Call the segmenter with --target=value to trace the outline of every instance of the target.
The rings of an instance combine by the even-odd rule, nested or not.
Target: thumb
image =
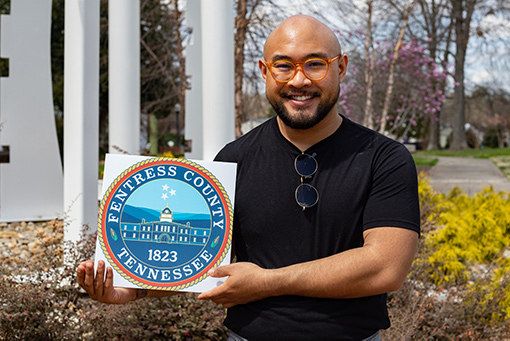
[[[230,275],[230,269],[231,265],[224,265],[226,266],[221,266],[217,268],[213,268],[207,273],[212,277],[225,277]]]

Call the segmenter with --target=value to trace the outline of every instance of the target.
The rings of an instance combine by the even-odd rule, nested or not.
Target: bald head
[[[268,37],[264,46],[264,56],[267,60],[269,54],[278,49],[279,45],[283,42],[293,41],[296,46],[319,40],[323,43],[325,49],[328,49],[333,55],[337,55],[341,54],[341,47],[339,42],[333,31],[323,23],[313,17],[306,15],[297,15],[288,18],[281,22],[271,33]]]

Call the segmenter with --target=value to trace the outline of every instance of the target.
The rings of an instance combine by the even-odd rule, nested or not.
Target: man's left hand
[[[210,271],[209,275],[214,278],[223,277],[229,277],[222,284],[217,287],[199,295],[197,299],[205,300],[209,299],[218,304],[222,305],[226,308],[232,307],[238,304],[244,304],[270,296],[271,288],[269,281],[269,274],[271,270],[263,269],[253,263],[241,262],[219,267]]]

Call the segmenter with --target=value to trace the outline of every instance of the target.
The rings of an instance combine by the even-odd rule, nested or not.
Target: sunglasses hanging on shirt
[[[295,194],[295,198],[298,205],[302,207],[303,211],[307,208],[313,207],[318,202],[319,196],[318,192],[315,187],[309,184],[304,183],[304,179],[308,179],[312,177],[316,172],[318,168],[318,164],[315,158],[315,153],[311,155],[306,154],[302,153],[297,156],[294,163],[296,172],[301,176],[301,183],[296,189]]]

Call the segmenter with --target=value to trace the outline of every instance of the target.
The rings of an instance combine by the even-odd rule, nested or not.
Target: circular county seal
[[[194,162],[182,159],[151,158],[136,164],[122,172],[111,184],[105,193],[100,206],[98,233],[98,237],[102,250],[113,268],[128,281],[147,289],[178,290],[186,288],[203,280],[210,269],[220,264],[230,248],[232,235],[231,228],[233,215],[231,203],[225,190],[221,184],[208,170]]]

